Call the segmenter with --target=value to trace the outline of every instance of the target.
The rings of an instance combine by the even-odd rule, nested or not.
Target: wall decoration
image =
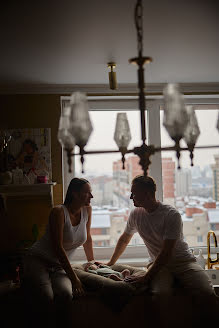
[[[52,181],[51,153],[51,128],[25,128],[23,129],[12,129],[8,130],[12,138],[7,150],[7,170],[12,172],[17,168],[21,169],[25,176],[29,177],[31,183],[36,182],[34,177],[41,176],[47,176],[49,181]]]

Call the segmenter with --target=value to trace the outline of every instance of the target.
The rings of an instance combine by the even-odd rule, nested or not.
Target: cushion
[[[109,278],[104,277],[99,275],[88,272],[85,271],[82,265],[73,265],[74,270],[81,281],[84,287],[86,294],[93,294],[100,297],[101,301],[108,305],[115,311],[120,311],[122,307],[130,301],[132,296],[139,292],[137,285],[132,284],[121,281],[115,281]],[[120,272],[125,269],[129,269],[131,274],[138,274],[145,273],[145,271],[141,269],[133,267],[126,265],[116,264],[110,267],[114,270]]]

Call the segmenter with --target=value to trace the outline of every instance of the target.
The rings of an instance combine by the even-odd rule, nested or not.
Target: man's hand
[[[124,282],[133,283],[145,283],[145,279],[146,273],[137,273],[126,277],[124,280]]]

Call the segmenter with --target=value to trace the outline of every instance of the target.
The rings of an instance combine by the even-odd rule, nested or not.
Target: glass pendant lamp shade
[[[122,147],[127,148],[131,140],[131,136],[129,124],[126,113],[118,113],[117,115],[115,132],[114,135],[114,139],[119,149],[120,148]]]
[[[69,149],[69,150],[74,148],[75,144],[75,140],[69,130],[70,126],[70,121],[71,107],[64,107],[63,110],[62,115],[60,116],[58,132],[58,140],[64,149]]]
[[[189,120],[188,124],[184,133],[184,139],[189,149],[190,148],[194,148],[195,145],[200,134],[200,130],[199,128],[197,119],[195,111],[193,107],[194,106],[186,106],[186,110],[188,114]]]
[[[70,118],[70,132],[74,138],[75,140],[75,144],[82,148],[86,145],[89,139],[91,133],[93,129],[90,118],[88,108],[88,104],[87,99],[85,94],[80,92],[76,92],[71,95],[70,104],[71,109]]]
[[[164,113],[163,124],[165,127],[168,133],[173,140],[179,142],[179,141],[184,135],[184,133],[188,123],[188,114],[186,110],[183,95],[180,93],[178,84],[167,84],[163,91],[164,99]]]

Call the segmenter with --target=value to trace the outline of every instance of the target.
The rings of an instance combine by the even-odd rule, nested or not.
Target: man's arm
[[[148,281],[152,279],[161,269],[164,265],[168,263],[172,255],[172,252],[176,242],[176,239],[167,239],[163,241],[163,246],[161,250],[161,251],[154,262],[149,268],[145,276],[145,281]]]
[[[172,255],[172,252],[176,242],[176,239],[166,239],[165,241],[164,239],[163,245],[161,251],[154,262],[150,265],[147,272],[143,276],[131,277],[127,277],[125,280],[125,281],[130,282],[143,281],[141,282],[146,283],[148,282],[155,277],[156,274],[161,270],[164,265],[168,263]]]
[[[133,235],[127,234],[125,231],[120,237],[117,243],[114,251],[112,256],[110,260],[107,264],[108,266],[115,264],[118,259],[124,251],[125,250]]]

